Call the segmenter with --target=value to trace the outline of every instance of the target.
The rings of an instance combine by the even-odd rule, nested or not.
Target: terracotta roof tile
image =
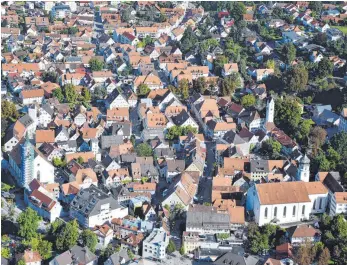
[[[45,142],[50,143],[54,143],[55,141],[55,134],[54,130],[36,130],[36,143],[43,143]]]

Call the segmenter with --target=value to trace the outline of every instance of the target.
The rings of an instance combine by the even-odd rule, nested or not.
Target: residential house
[[[79,223],[84,227],[94,228],[97,225],[102,225],[107,222],[109,222],[114,218],[121,218],[128,215],[128,209],[121,207],[118,203],[112,196],[108,195],[104,192],[92,184],[90,187],[79,191],[79,192],[76,196],[72,201],[70,205],[70,214],[72,218],[76,218]]]

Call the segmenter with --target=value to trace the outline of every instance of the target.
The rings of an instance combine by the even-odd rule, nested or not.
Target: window
[[[302,215],[305,215],[305,205],[303,205],[302,210]]]
[[[316,200],[314,200],[313,208],[315,211],[316,205]]]
[[[274,217],[277,217],[277,207],[275,207],[274,210]]]
[[[296,210],[296,206],[293,206],[293,216],[295,216]]]
[[[287,210],[286,205],[283,210],[283,217],[286,217],[286,208]]]
[[[319,209],[322,209],[322,204],[323,200],[324,199],[320,198],[319,207]]]
[[[268,216],[268,208],[266,206],[265,211],[265,218],[269,217]]]

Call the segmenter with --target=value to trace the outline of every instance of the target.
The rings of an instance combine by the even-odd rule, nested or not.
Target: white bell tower
[[[275,104],[274,99],[271,97],[270,97],[267,102],[266,111],[266,123],[269,122],[273,123],[274,122],[274,118]]]
[[[300,160],[298,169],[297,174],[297,180],[307,182],[309,182],[310,172],[310,160],[305,153],[305,156]]]

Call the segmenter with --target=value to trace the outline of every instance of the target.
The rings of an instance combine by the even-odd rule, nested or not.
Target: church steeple
[[[305,156],[299,161],[299,165],[297,173],[297,180],[300,180],[305,182],[309,182],[310,172],[310,160],[305,153]]]
[[[21,177],[20,181],[21,186],[26,187],[27,187],[30,182],[32,181],[34,172],[33,173],[34,167],[34,148],[29,139],[28,132],[25,137],[25,141],[21,146]]]
[[[267,101],[266,112],[266,123],[269,122],[273,123],[274,121],[275,104],[274,100],[271,96]]]

